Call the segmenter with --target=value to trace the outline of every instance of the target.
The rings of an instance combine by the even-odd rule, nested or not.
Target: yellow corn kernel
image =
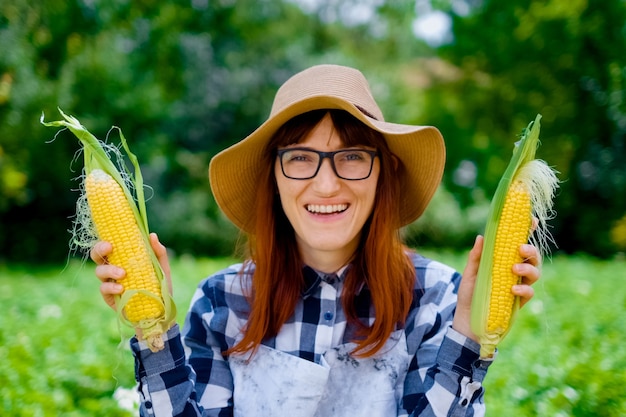
[[[507,332],[510,326],[515,302],[515,297],[511,291],[512,286],[519,283],[519,277],[512,272],[512,266],[523,261],[519,251],[520,246],[528,241],[532,222],[530,193],[526,185],[521,181],[514,181],[507,192],[496,234],[493,257],[492,275],[487,324],[486,329],[488,333],[503,334]]]
[[[134,290],[139,292],[133,294],[124,308],[124,314],[130,322],[140,328],[143,321],[159,318],[165,313],[163,303],[147,293],[160,297],[160,284],[133,212],[120,185],[109,175],[100,169],[93,169],[85,181],[85,189],[94,225],[98,236],[101,240],[111,242],[113,249],[108,259],[111,264],[119,266],[125,269],[127,275],[120,282],[124,287],[125,291]]]

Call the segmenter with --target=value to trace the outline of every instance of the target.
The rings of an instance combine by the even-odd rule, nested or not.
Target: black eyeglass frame
[[[310,148],[300,147],[296,147],[292,148],[277,149],[276,154],[280,162],[282,174],[287,178],[297,180],[308,180],[314,178],[318,173],[325,158],[329,159],[333,171],[338,178],[350,181],[357,181],[366,179],[370,177],[372,172],[375,158],[380,155],[378,151],[359,148],[342,149],[335,151],[328,152],[318,151]],[[367,175],[361,178],[347,178],[340,175],[339,174],[336,168],[333,156],[339,153],[350,152],[352,151],[365,152],[371,156],[370,168]],[[283,164],[283,154],[292,151],[306,151],[315,153],[319,155],[318,165],[313,175],[304,178],[300,178],[288,176],[285,172]]]

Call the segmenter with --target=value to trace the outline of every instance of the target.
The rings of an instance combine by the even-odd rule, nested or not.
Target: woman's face
[[[325,158],[316,176],[310,179],[300,180],[286,178],[281,171],[280,160],[276,158],[274,171],[282,208],[295,231],[297,244],[304,262],[312,267],[325,272],[334,272],[349,261],[358,246],[361,231],[373,208],[380,169],[379,159],[375,158],[371,174],[368,178],[361,180],[345,180],[337,177],[333,170],[329,159]],[[300,143],[288,147],[304,147],[319,151],[334,151],[345,148],[328,112],[316,127]]]

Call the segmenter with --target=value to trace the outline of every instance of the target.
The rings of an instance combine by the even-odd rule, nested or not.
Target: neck
[[[301,256],[304,263],[317,271],[328,274],[335,273],[348,263],[352,259],[352,254],[339,253],[335,251],[301,251]]]

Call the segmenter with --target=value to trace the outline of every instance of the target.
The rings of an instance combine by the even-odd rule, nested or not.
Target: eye
[[[345,151],[341,153],[341,160],[343,160],[347,162],[356,162],[365,161],[369,160],[369,155],[368,153],[361,150],[348,150],[350,151]]]
[[[308,161],[311,159],[309,155],[301,154],[297,154],[292,156],[291,160],[298,161]]]
[[[283,153],[283,160],[286,162],[314,162],[316,158],[316,154],[314,153],[302,150],[295,150],[291,151]]]
[[[359,152],[352,152],[345,155],[348,160],[358,161],[359,160],[363,160],[364,158],[364,157],[363,153]]]

